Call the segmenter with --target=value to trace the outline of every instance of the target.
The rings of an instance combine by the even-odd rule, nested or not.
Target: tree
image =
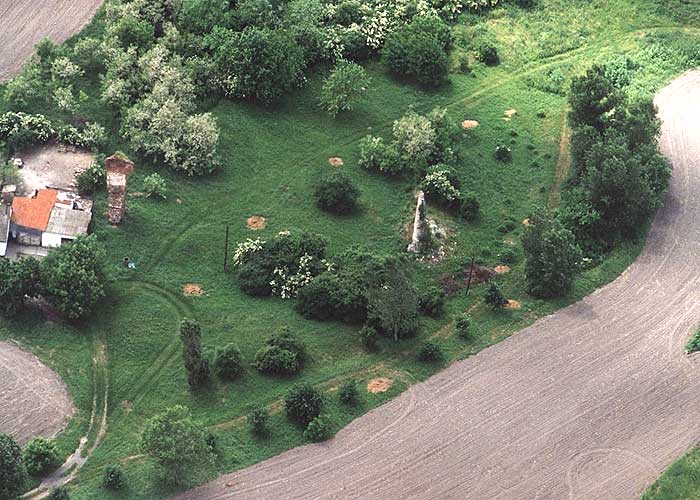
[[[5,316],[11,316],[15,314],[23,307],[26,297],[32,297],[38,295],[40,288],[39,261],[32,258],[23,258],[17,261],[6,259],[0,259],[0,312]]]
[[[0,498],[5,499],[14,499],[22,492],[26,479],[26,469],[23,461],[21,448],[12,437],[4,433],[0,433]]]
[[[284,402],[286,413],[289,419],[302,426],[305,427],[320,414],[323,400],[319,391],[309,384],[300,384],[292,387],[285,396]]]
[[[213,456],[210,447],[207,442],[207,433],[205,427],[193,419],[188,408],[177,405],[154,417],[147,422],[141,438],[141,450],[154,460],[162,470],[167,481],[171,483],[182,484],[191,478],[208,472],[213,464]]]
[[[503,307],[508,304],[508,302],[503,293],[501,289],[495,281],[491,281],[488,286],[484,296],[484,302],[489,305],[495,310],[497,310]]]
[[[42,437],[37,437],[28,442],[24,450],[23,459],[28,472],[33,476],[37,476],[41,475],[57,465],[59,461],[58,449],[53,441],[47,439]]]
[[[525,272],[527,281],[528,292],[536,297],[549,298],[560,296],[571,290],[575,277],[579,271],[582,254],[580,249],[576,243],[574,235],[557,219],[545,211],[539,211],[529,218],[530,223],[526,228],[522,238],[522,242],[526,258]]]
[[[106,278],[104,270],[104,262],[106,258],[105,250],[94,235],[85,236],[81,235],[71,242],[49,251],[47,257],[41,262],[40,271],[40,277],[43,289],[42,293],[46,299],[69,319],[75,319],[83,317],[91,312],[99,300],[105,296],[104,287]]]
[[[201,386],[208,382],[210,373],[209,363],[203,355],[201,340],[201,326],[197,321],[185,319],[180,323],[180,335],[183,346],[183,359],[185,367],[188,373],[188,382],[191,388],[196,388]]]
[[[69,500],[70,496],[68,492],[68,487],[64,485],[61,485],[54,488],[52,488],[48,496],[48,500]]]
[[[120,465],[116,464],[117,465],[107,465],[103,471],[102,486],[108,490],[117,491],[123,489],[126,483],[123,471]]]
[[[425,18],[418,16],[412,23],[394,31],[387,37],[382,54],[382,60],[392,72],[412,78],[421,85],[428,87],[438,86],[444,82],[449,70],[448,52],[452,42],[448,27],[443,22],[436,18]]]
[[[214,360],[214,372],[221,378],[227,380],[232,380],[236,378],[241,374],[243,370],[241,353],[237,346],[233,344],[229,344],[222,348],[217,348]]]
[[[605,67],[600,65],[594,65],[583,75],[572,79],[569,101],[571,108],[569,120],[573,128],[582,125],[589,125],[601,131],[606,127],[610,120],[608,114],[615,111],[616,107],[622,103],[623,99],[622,95],[606,75]]]
[[[369,292],[368,297],[368,321],[380,331],[392,337],[395,341],[413,334],[417,330],[419,300],[415,289],[402,270],[396,269],[389,272],[385,283]]]
[[[321,209],[336,214],[342,215],[351,213],[356,209],[359,192],[348,175],[342,172],[332,172],[334,173],[322,177],[315,187],[314,196],[317,206]]]
[[[325,80],[321,91],[320,100],[321,106],[334,117],[340,112],[352,110],[357,102],[359,102],[369,87],[370,79],[363,67],[355,63],[341,59],[336,65],[332,72]]]

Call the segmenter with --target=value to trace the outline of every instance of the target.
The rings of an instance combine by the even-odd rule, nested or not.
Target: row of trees
[[[106,274],[104,268],[105,252],[94,235],[79,237],[74,241],[50,250],[47,256],[41,262],[31,258],[23,258],[18,260],[0,259],[0,310],[4,316],[12,316],[22,309],[28,298],[41,296],[69,319],[77,319],[89,314],[105,293]]]

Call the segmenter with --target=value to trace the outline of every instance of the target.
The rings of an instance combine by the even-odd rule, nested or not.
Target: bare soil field
[[[29,195],[35,190],[46,188],[56,188],[64,190],[75,190],[76,173],[83,171],[90,167],[94,161],[94,154],[54,144],[49,144],[35,147],[18,156],[24,161],[24,167],[19,171],[22,179],[19,194]]]
[[[8,342],[0,342],[0,431],[14,436],[22,445],[34,436],[50,437],[61,431],[74,411],[72,401],[65,385],[59,376],[33,355]]]
[[[47,37],[57,42],[62,42],[79,31],[86,23],[90,21],[103,0],[2,0],[0,4],[0,81],[6,80],[21,69],[22,65],[32,54],[34,45],[43,38]]]
[[[541,320],[500,343],[450,367],[347,426],[331,441],[297,448],[178,496],[179,500],[236,498],[285,499],[335,498],[392,499],[418,498],[461,499],[624,499],[637,498],[668,464],[696,443],[700,435],[700,357],[684,356],[685,343],[700,321],[700,223],[700,70],[684,75],[659,93],[657,100],[663,122],[662,150],[675,167],[669,194],[652,227],[645,250],[635,263],[617,280],[582,301]]]

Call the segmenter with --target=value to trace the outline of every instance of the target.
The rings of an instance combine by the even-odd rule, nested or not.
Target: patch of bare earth
[[[35,44],[47,37],[56,42],[62,42],[79,31],[83,26],[89,22],[101,4],[103,0],[1,0],[0,5],[0,82],[12,77],[33,54]]]
[[[183,285],[183,294],[186,296],[201,296],[205,293],[202,288],[199,284],[193,283],[187,283]]]
[[[342,158],[338,157],[330,157],[328,161],[331,166],[335,167],[339,167],[343,165],[344,163]]]
[[[475,129],[479,126],[479,122],[475,120],[465,120],[461,122],[461,125],[462,129],[467,130]]]
[[[371,393],[381,393],[385,392],[390,388],[393,383],[391,379],[384,377],[379,377],[381,378],[376,378],[369,381],[367,385],[367,391]]]
[[[509,121],[517,114],[517,110],[513,109],[509,109],[505,111],[504,112],[504,121]]]
[[[494,270],[497,274],[505,274],[509,272],[510,272],[511,269],[510,266],[506,265],[499,265],[495,267]]]
[[[252,216],[247,219],[246,224],[248,229],[255,231],[263,230],[266,226],[266,219],[261,216]]]
[[[0,342],[0,432],[12,435],[22,445],[35,436],[51,437],[63,429],[74,412],[72,401],[65,385],[59,376],[36,357],[10,342]]]
[[[521,309],[522,306],[520,302],[516,300],[512,299],[508,299],[508,303],[505,307],[508,309]]]

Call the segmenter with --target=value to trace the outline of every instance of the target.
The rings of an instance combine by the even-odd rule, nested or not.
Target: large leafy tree
[[[16,314],[24,304],[26,298],[37,295],[40,291],[39,280],[39,262],[31,258],[24,258],[17,261],[6,259],[0,259],[0,312],[7,317]]]
[[[418,312],[419,300],[416,290],[404,272],[396,267],[389,272],[384,283],[368,293],[368,320],[382,332],[396,340],[412,335],[416,331],[418,324]]]
[[[10,436],[0,432],[0,498],[10,500],[19,496],[23,489],[26,479],[26,471],[22,457],[22,450],[15,440]]]
[[[80,236],[73,241],[50,251],[46,258],[41,262],[41,277],[43,294],[48,301],[69,319],[77,319],[90,313],[99,300],[104,296],[105,277],[104,264],[106,257],[105,250],[93,234],[88,236]]]
[[[575,277],[580,268],[580,263],[582,256],[581,251],[576,243],[574,235],[558,220],[549,213],[544,211],[538,211],[530,219],[530,223],[523,234],[522,241],[526,257],[526,264],[525,271],[529,293],[537,297],[548,298],[562,295],[569,291],[573,285]]]
[[[167,482],[182,484],[195,477],[208,473],[213,463],[213,454],[207,442],[207,433],[205,427],[194,420],[188,408],[179,405],[170,408],[148,421],[141,437],[141,449],[161,467]]]
[[[571,108],[569,119],[572,126],[588,125],[602,131],[610,120],[616,109],[624,100],[623,96],[608,77],[604,66],[594,65],[583,75],[572,79],[569,101]]]

